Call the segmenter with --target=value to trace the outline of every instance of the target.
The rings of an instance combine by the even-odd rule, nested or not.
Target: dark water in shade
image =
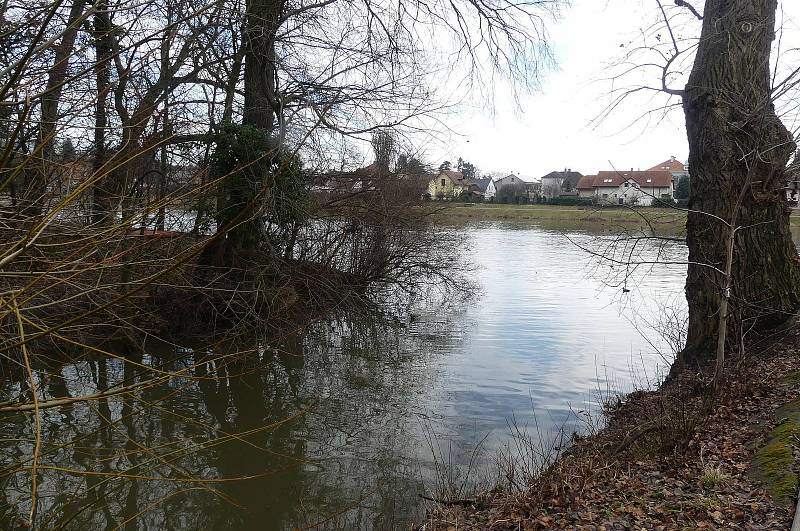
[[[288,529],[315,526],[334,529],[407,529],[425,514],[419,494],[429,492],[436,477],[431,448],[463,475],[477,445],[481,447],[473,469],[490,470],[493,455],[509,441],[508,421],[513,416],[520,427],[551,437],[558,426],[577,427],[574,412],[597,408],[598,391],[623,391],[657,381],[669,348],[652,328],[678,328],[666,320],[665,306],[680,314],[685,305],[682,295],[685,266],[641,266],[634,271],[603,269],[575,243],[606,250],[609,242],[579,231],[564,234],[528,225],[486,223],[467,226],[472,239],[468,254],[479,267],[472,276],[479,288],[472,298],[445,306],[416,302],[393,318],[383,319],[364,309],[345,308],[280,342],[232,359],[219,357],[232,346],[223,345],[213,352],[195,352],[154,344],[145,346],[146,355],[128,360],[87,361],[37,373],[45,398],[89,393],[140,374],[137,364],[162,365],[185,374],[150,388],[115,397],[45,410],[41,417],[45,441],[39,478],[38,525],[43,529]],[[30,474],[19,466],[33,450],[31,415],[5,416],[0,423],[0,528],[9,528],[30,509]],[[683,260],[683,247],[658,248],[655,242],[642,243],[642,256]],[[11,381],[3,390],[13,397],[21,388]]]

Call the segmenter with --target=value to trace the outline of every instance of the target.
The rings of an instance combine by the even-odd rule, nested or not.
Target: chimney
[[[676,158],[673,154],[671,157],[671,162],[675,162],[676,160]]]

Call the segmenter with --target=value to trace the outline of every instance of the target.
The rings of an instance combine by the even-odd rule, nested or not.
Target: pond
[[[38,522],[42,529],[290,529],[294,528],[405,529],[424,518],[425,502],[419,495],[434,496],[437,482],[446,473],[458,485],[491,475],[497,453],[514,446],[511,424],[521,432],[551,442],[559,431],[583,430],[587,412],[597,412],[603,396],[657,384],[671,353],[669,338],[678,335],[685,306],[682,294],[685,266],[642,266],[632,271],[597,267],[597,260],[578,247],[608,251],[603,234],[545,229],[537,226],[494,222],[465,225],[469,240],[464,259],[474,261],[472,296],[444,304],[427,298],[402,302],[406,310],[379,315],[361,306],[345,307],[276,343],[252,347],[249,356],[225,357],[224,352],[238,348],[221,342],[212,351],[153,343],[141,355],[120,349],[120,358],[77,363],[40,371],[36,377],[46,398],[85,394],[123,382],[132,385],[144,364],[183,374],[116,396],[49,409],[42,413],[43,446],[39,474]],[[20,465],[30,466],[34,435],[30,416],[22,414],[2,418],[0,527],[11,529],[28,514],[31,476]],[[647,240],[639,250],[646,256],[682,260],[685,248]],[[5,383],[7,397],[20,393],[19,383]]]

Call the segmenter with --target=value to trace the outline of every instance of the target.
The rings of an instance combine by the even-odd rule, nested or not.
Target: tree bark
[[[95,70],[97,95],[95,112],[93,176],[96,180],[93,186],[92,222],[98,224],[107,224],[113,217],[112,210],[113,194],[111,187],[112,183],[107,175],[101,175],[108,156],[106,138],[106,131],[108,127],[108,96],[111,88],[110,75],[110,62],[112,58],[113,50],[110,33],[111,29],[110,16],[108,12],[108,1],[102,0],[94,16],[94,43],[96,59]]]
[[[277,70],[275,42],[279,25],[282,8],[282,0],[248,0],[246,20],[243,35],[243,43],[245,50],[244,79],[244,101],[243,124],[257,127],[271,133],[275,123]]]
[[[690,152],[691,187],[687,233],[690,263],[686,284],[689,318],[687,345],[676,361],[676,368],[701,366],[714,359],[719,329],[718,313],[721,307],[725,282],[726,242],[731,226],[743,228],[736,233],[727,324],[729,346],[736,343],[743,329],[763,330],[787,321],[800,305],[800,269],[789,226],[789,211],[784,192],[786,165],[795,148],[793,138],[776,115],[771,97],[769,56],[774,35],[777,0],[707,0],[705,7],[702,32],[694,65],[686,87],[683,101]]]

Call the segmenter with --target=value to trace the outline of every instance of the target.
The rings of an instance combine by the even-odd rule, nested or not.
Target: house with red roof
[[[620,171],[600,171],[596,176],[586,176],[579,181],[576,187],[581,198],[592,198],[599,204],[611,204],[649,206],[661,199],[668,200],[673,199],[674,186],[672,173],[668,170]]]
[[[581,177],[576,186],[576,189],[578,193],[578,197],[583,198],[593,198],[595,195],[594,182],[597,176],[598,175],[586,175]]]
[[[671,156],[671,158],[646,170],[649,171],[660,171],[665,170],[670,172],[673,177],[673,186],[677,188],[678,181],[683,177],[689,177],[688,166],[677,160],[675,156]]]
[[[458,198],[462,193],[470,191],[470,183],[466,180],[461,172],[450,170],[441,170],[434,178],[429,181],[428,192],[431,199],[451,199]]]

